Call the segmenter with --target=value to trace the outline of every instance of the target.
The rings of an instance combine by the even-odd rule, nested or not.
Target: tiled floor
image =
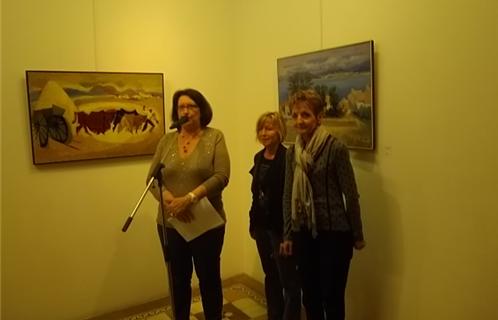
[[[262,320],[266,319],[266,301],[264,297],[264,289],[262,284],[251,278],[246,275],[238,275],[223,281],[223,296],[224,300],[223,313],[224,319],[229,320]],[[168,299],[164,299],[155,302],[95,318],[92,320],[172,320],[172,314]],[[191,310],[191,320],[204,320],[202,305],[198,291],[194,289]]]
[[[266,303],[263,296],[241,283],[237,283],[223,288],[224,296],[223,319],[230,320],[250,320],[248,319],[261,320],[266,319]],[[122,318],[122,320],[172,320],[171,306],[165,306]],[[191,320],[204,320],[202,305],[200,300],[200,296],[196,295],[193,299],[191,307]]]

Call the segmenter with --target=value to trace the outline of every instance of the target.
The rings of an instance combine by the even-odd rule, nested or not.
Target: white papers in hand
[[[204,197],[196,203],[191,205],[190,209],[193,219],[190,223],[185,223],[173,217],[169,218],[168,221],[187,242],[191,241],[204,233],[225,223],[219,214],[206,197]]]

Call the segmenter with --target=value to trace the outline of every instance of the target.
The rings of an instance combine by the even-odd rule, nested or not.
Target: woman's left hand
[[[354,242],[354,247],[356,250],[360,250],[362,249],[366,246],[366,242],[363,240],[358,240]]]
[[[292,241],[288,240],[284,240],[280,245],[279,251],[280,255],[285,256],[292,256],[293,254],[293,245]]]

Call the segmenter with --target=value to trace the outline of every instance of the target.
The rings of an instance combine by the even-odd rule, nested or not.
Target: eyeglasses
[[[184,105],[179,105],[178,108],[179,111],[186,110],[195,110],[193,109],[200,108],[195,104],[186,104]]]

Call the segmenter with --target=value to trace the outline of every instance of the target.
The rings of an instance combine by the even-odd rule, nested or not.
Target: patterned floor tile
[[[266,302],[264,297],[261,293],[256,291],[241,283],[234,283],[223,288],[223,320],[257,320],[266,319]],[[119,320],[173,320],[171,306],[165,306],[157,308],[122,318]],[[194,295],[192,300],[190,320],[204,320],[202,303],[199,295]]]
[[[250,319],[257,318],[265,314],[266,312],[266,308],[252,299],[250,298],[243,298],[232,302],[233,305],[247,315]]]

